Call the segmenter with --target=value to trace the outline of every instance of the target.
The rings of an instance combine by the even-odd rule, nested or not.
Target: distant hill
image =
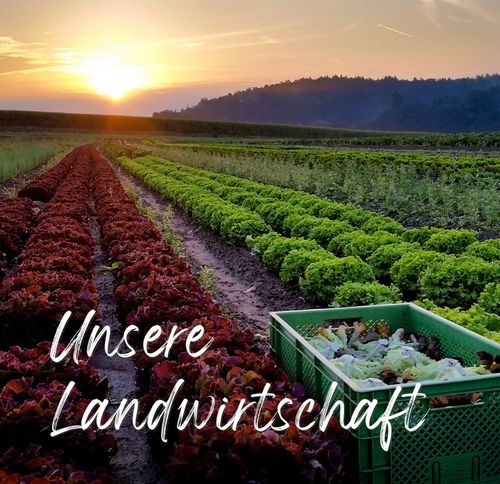
[[[473,78],[451,79],[424,79],[402,80],[392,77],[374,80],[361,77],[349,77],[337,76],[314,79],[306,78],[237,92],[213,99],[202,99],[197,105],[178,111],[163,111],[154,113],[154,117],[167,118],[292,124],[365,129],[450,132],[500,131],[500,75],[486,75]]]

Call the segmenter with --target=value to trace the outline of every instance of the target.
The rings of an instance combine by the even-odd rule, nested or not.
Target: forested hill
[[[243,121],[389,130],[437,131],[448,132],[483,131],[500,131],[500,75],[488,75],[474,78],[450,79],[427,79],[401,80],[391,77],[376,80],[359,77],[353,78],[336,76],[283,82],[258,88],[252,88],[212,99],[203,99],[196,105],[180,111],[164,111],[153,114],[157,117],[228,121]]]

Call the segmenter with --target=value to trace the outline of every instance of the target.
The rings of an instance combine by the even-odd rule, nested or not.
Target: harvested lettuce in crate
[[[407,332],[401,328],[391,333],[389,324],[383,320],[379,321],[355,322],[350,325],[346,322],[326,324],[318,329],[314,337],[309,338],[309,342],[318,352],[331,361],[332,365],[350,378],[356,381],[361,388],[373,388],[382,386],[412,382],[435,381],[447,381],[493,373],[500,373],[500,355],[494,356],[484,352],[478,353],[481,363],[477,366],[465,367],[459,356],[452,358],[445,358],[436,339]],[[480,399],[469,396],[441,397],[436,401],[439,406],[446,402],[461,402],[465,400],[471,403]]]

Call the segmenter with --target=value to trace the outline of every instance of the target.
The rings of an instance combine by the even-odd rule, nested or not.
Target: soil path
[[[146,430],[136,430],[131,423],[131,419],[126,418],[122,427],[117,431],[112,432],[119,443],[118,454],[112,459],[111,477],[113,482],[124,484],[160,484],[166,482],[164,472],[150,454],[147,439]],[[99,350],[93,355],[91,362],[99,371],[102,377],[107,377],[109,381],[108,399],[110,400],[110,413],[114,412],[122,399],[130,400],[136,398],[138,390],[135,379],[136,369],[131,359],[122,359],[115,356],[111,358],[105,354],[103,348],[99,346]],[[100,230],[95,215],[91,220],[92,235],[94,239],[94,258],[95,270],[94,283],[100,296],[100,300],[98,309],[101,319],[101,324],[110,326],[112,334],[111,348],[115,348],[123,333],[115,311],[116,307],[113,300],[114,280],[112,274],[103,267],[108,263],[100,244]]]
[[[305,301],[298,289],[285,288],[278,277],[268,272],[257,258],[251,255],[247,248],[230,244],[219,236],[200,226],[180,210],[146,187],[138,180],[127,173],[116,164],[109,160],[120,178],[133,185],[138,195],[146,206],[163,210],[172,210],[171,230],[182,241],[187,259],[191,264],[195,272],[199,272],[203,266],[207,266],[213,270],[219,302],[227,307],[227,313],[258,331],[267,335],[269,316],[270,311],[311,308],[310,304]]]

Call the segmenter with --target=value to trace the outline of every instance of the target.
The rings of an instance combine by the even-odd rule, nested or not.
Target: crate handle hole
[[[474,392],[472,393],[456,395],[446,395],[434,397],[430,399],[429,406],[430,410],[438,410],[446,408],[454,407],[477,406],[484,404],[484,398],[482,393],[478,392]]]

